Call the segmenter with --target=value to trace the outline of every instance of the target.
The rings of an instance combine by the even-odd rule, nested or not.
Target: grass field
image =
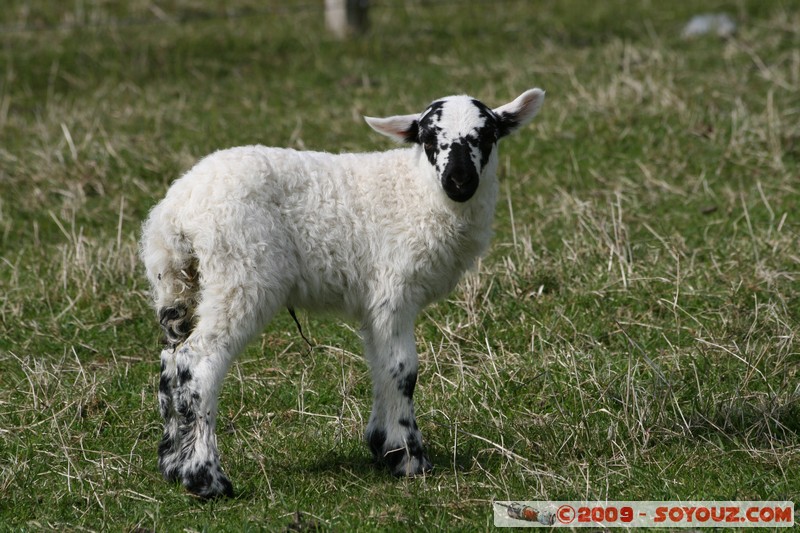
[[[226,11],[210,0],[73,1],[7,0],[0,16],[0,530],[225,531],[258,530],[492,530],[492,500],[800,500],[800,8],[789,0],[685,1],[499,0],[373,2],[369,35],[342,43],[325,33],[320,2],[236,1]],[[547,89],[547,102],[534,123],[501,146],[501,194],[491,252],[448,299],[426,310],[416,326],[421,371],[416,397],[418,418],[436,473],[423,478],[398,481],[374,466],[362,436],[369,414],[370,386],[355,325],[300,313],[301,324],[316,344],[310,354],[287,313],[276,319],[231,369],[223,392],[218,425],[223,464],[238,497],[203,504],[160,478],[155,459],[161,427],[156,402],[159,336],[136,251],[140,223],[171,182],[203,155],[218,148],[253,143],[335,151],[384,149],[390,145],[359,118],[420,111],[437,96],[465,92],[499,106],[533,85]],[[681,39],[681,27],[698,11],[728,11],[740,25],[734,38]]]

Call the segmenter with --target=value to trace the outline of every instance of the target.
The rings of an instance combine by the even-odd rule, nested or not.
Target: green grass
[[[342,43],[326,34],[317,4],[237,1],[230,17],[211,1],[64,2],[10,0],[0,18],[0,530],[275,530],[316,526],[324,530],[493,529],[491,500],[603,499],[620,500],[800,500],[800,65],[800,10],[789,1],[705,2],[702,11],[728,10],[740,24],[735,38],[681,40],[680,29],[697,10],[696,2],[546,1],[374,2],[368,36]],[[202,504],[160,478],[155,461],[160,429],[156,398],[159,337],[136,252],[140,223],[171,182],[201,156],[220,147],[251,143],[340,151],[387,148],[359,117],[409,113],[446,94],[466,92],[499,106],[533,85],[547,89],[547,102],[534,123],[501,146],[502,189],[493,248],[448,300],[426,309],[416,327],[421,369],[416,395],[418,418],[437,472],[422,479],[396,480],[374,466],[361,439],[369,413],[370,386],[356,331],[334,319],[300,315],[305,330],[317,343],[310,355],[288,315],[277,318],[232,368],[223,392],[219,422],[220,449],[238,497]]]

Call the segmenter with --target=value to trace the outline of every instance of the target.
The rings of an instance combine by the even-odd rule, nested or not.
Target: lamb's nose
[[[443,179],[452,183],[460,188],[477,178],[477,174],[470,156],[469,147],[463,143],[457,142],[452,145],[448,160],[448,163],[443,174]]]

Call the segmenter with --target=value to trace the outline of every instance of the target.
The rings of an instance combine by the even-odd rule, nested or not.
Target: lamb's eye
[[[423,144],[424,150],[427,152],[433,151],[434,147],[433,143],[428,142]]]

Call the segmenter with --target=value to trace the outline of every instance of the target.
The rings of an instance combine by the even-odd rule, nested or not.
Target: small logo
[[[542,510],[526,505],[519,503],[512,503],[508,505],[500,502],[494,502],[498,505],[506,508],[508,516],[513,519],[531,522],[537,522],[543,525],[554,525],[556,517],[554,513]]]

